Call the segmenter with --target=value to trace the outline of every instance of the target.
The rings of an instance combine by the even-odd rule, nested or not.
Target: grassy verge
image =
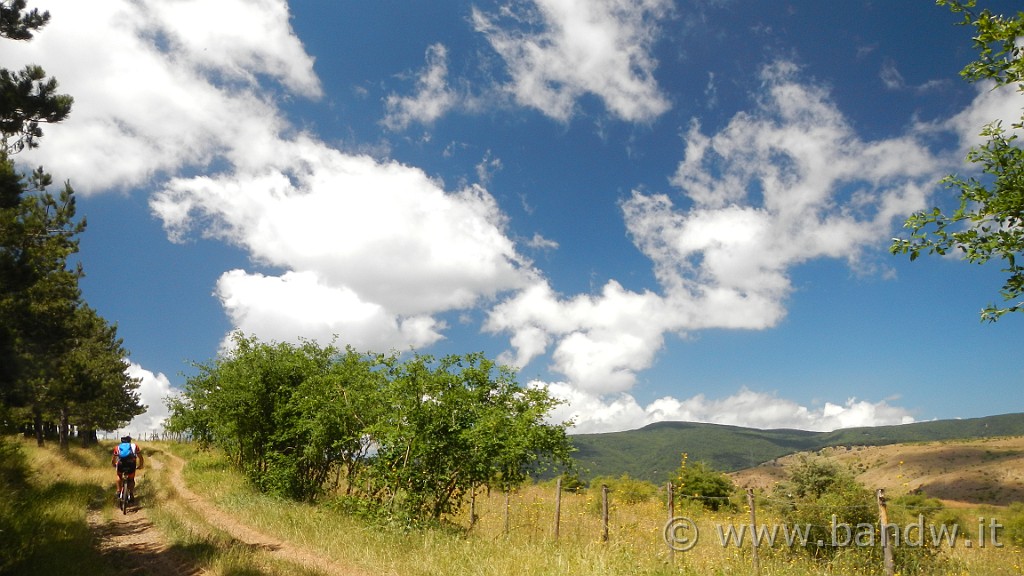
[[[113,499],[114,476],[109,463],[110,443],[88,448],[73,445],[68,453],[62,453],[53,442],[39,449],[33,441],[10,437],[0,439],[0,574],[7,576],[68,576],[107,576],[124,573],[125,566],[152,565],[157,561],[156,555],[168,555],[175,565],[198,568],[211,575],[281,576],[310,574],[302,569],[240,543],[208,525],[171,487],[166,463],[162,445],[147,445],[148,464],[138,475],[139,502],[167,545],[167,549],[157,552],[149,548],[136,552],[117,550],[104,553],[100,551],[97,535],[89,525],[88,515],[95,514],[102,522],[110,523],[115,513]]]
[[[330,558],[340,564],[351,565],[371,574],[394,574],[411,575],[444,574],[454,575],[561,574],[597,573],[602,574],[676,574],[656,555],[645,559],[622,546],[609,546],[587,536],[577,542],[553,542],[524,531],[507,535],[467,531],[457,527],[420,530],[405,530],[400,527],[371,524],[332,509],[331,505],[315,506],[295,503],[258,494],[222,459],[214,453],[190,452],[190,448],[182,448],[182,455],[189,463],[185,470],[185,478],[193,490],[204,495],[242,521],[263,531]]]
[[[110,485],[109,462],[104,463],[107,454],[99,447],[87,449],[76,447],[64,454],[52,443],[41,449],[19,439],[0,439],[0,534],[0,573],[14,575],[23,574],[42,575],[67,573],[69,567],[75,567],[75,573],[85,576],[111,574],[95,547],[86,516],[90,510],[101,510],[108,492],[103,486]]]
[[[160,530],[172,553],[184,559],[184,563],[200,567],[208,574],[215,575],[278,576],[305,575],[312,576],[316,574],[291,563],[274,558],[262,550],[238,541],[210,524],[202,517],[202,512],[185,502],[169,480],[170,462],[163,453],[168,450],[178,452],[189,449],[172,444],[155,443],[145,446],[148,455],[161,461],[163,465],[159,467],[147,466],[145,481],[147,501],[153,504],[149,509],[149,517],[155,526]]]
[[[468,509],[448,527],[421,530],[368,523],[333,509],[329,501],[319,506],[294,503],[256,493],[216,452],[199,452],[188,446],[174,449],[189,461],[184,474],[190,487],[249,525],[344,564],[354,566],[370,574],[430,575],[585,574],[625,575],[704,575],[753,573],[750,547],[721,546],[716,533],[716,526],[750,522],[746,511],[711,513],[697,506],[680,510],[676,513],[694,518],[701,532],[700,544],[689,552],[676,552],[671,564],[662,534],[668,514],[657,500],[612,507],[608,542],[601,541],[602,527],[594,496],[566,494],[562,497],[559,540],[553,540],[553,487],[531,486],[511,495],[509,505],[509,532],[505,533],[505,500],[503,494],[477,495],[478,522],[469,531]],[[759,551],[761,571],[763,575],[882,574],[880,559],[843,550],[829,562],[811,559],[801,551],[779,546]],[[955,548],[940,550],[938,559],[915,572],[932,575],[976,574],[999,575],[1022,574],[1024,551],[1007,543],[1003,547],[966,548],[962,541]],[[776,519],[766,510],[758,523],[773,523]]]

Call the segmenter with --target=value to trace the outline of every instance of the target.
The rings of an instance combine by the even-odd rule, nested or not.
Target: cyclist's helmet
[[[126,436],[124,436],[121,438],[121,442],[126,443],[130,443],[132,440],[130,435]]]

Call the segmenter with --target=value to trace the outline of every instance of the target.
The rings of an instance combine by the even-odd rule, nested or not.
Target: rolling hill
[[[841,429],[829,432],[816,432],[787,429],[763,430],[725,425],[685,422],[659,422],[636,430],[609,433],[572,435],[571,439],[577,451],[574,455],[584,480],[601,475],[619,476],[623,474],[658,483],[668,480],[680,465],[682,453],[687,453],[690,461],[705,461],[716,469],[729,472],[751,467],[794,453],[832,447],[883,446],[902,443],[1013,436],[1024,436],[1024,412],[979,418],[929,421],[902,425]]]
[[[872,489],[883,488],[892,496],[914,491],[944,501],[947,506],[1004,505],[1024,501],[1024,436],[1003,437],[905,443],[881,446],[833,447],[820,450],[814,456],[828,458],[851,470],[861,484]],[[749,468],[730,474],[738,487],[770,490],[776,483],[786,480],[790,466],[799,464],[806,453],[798,453],[769,461],[753,468]]]

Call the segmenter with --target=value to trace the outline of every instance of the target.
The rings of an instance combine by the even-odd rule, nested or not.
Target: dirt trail
[[[237,520],[228,514],[223,512],[190,490],[185,484],[181,473],[185,461],[170,453],[171,463],[171,483],[188,505],[200,512],[210,524],[226,532],[236,539],[248,546],[265,550],[277,557],[328,574],[342,576],[365,576],[365,572],[346,566],[342,566],[319,556],[313,552],[265,534]]]
[[[144,574],[158,576],[197,576],[206,573],[201,569],[193,565],[183,553],[170,547],[161,533],[152,523],[149,518],[143,495],[140,490],[138,505],[130,506],[126,514],[122,514],[119,510],[115,510],[109,522],[104,521],[103,512],[99,510],[90,511],[87,519],[97,537],[101,553],[109,559],[111,565],[117,566],[126,574]],[[150,457],[147,461],[152,468],[159,469],[163,467],[163,463]]]
[[[89,519],[99,537],[101,551],[114,557],[118,566],[125,566],[127,574],[151,574],[157,576],[181,575],[196,576],[208,573],[198,567],[189,565],[188,560],[181,552],[169,547],[162,533],[149,521],[144,500],[140,506],[130,508],[126,516],[116,512],[111,522],[104,525],[101,512],[93,512]],[[184,461],[175,455],[163,451],[168,460],[170,482],[185,504],[197,512],[211,525],[227,533],[245,547],[261,550],[273,556],[325,574],[337,576],[366,576],[366,573],[352,567],[340,565],[315,553],[261,532],[235,519],[189,489],[182,478]],[[146,464],[159,469],[165,463],[150,456]]]

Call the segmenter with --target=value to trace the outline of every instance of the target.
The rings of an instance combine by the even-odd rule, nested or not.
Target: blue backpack
[[[118,444],[118,457],[123,460],[126,459],[133,459],[135,456],[134,452],[132,449],[132,444],[126,442]]]

